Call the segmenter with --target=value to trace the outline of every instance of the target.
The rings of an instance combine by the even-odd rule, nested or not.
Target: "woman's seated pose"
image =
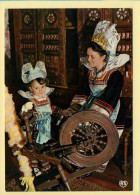
[[[115,28],[115,24],[111,25],[110,21],[105,21],[105,20],[98,23],[93,34],[92,39],[87,48],[87,58],[83,58],[84,64],[87,70],[87,74],[85,75],[83,84],[81,85],[79,90],[72,100],[71,105],[68,109],[63,111],[63,115],[65,116],[73,114],[77,108],[80,110],[95,110],[108,116],[116,126],[120,137],[122,133],[124,126],[124,109],[123,105],[120,100],[124,80],[122,75],[118,68],[125,64],[129,59],[129,55],[125,54],[116,55],[116,48],[119,41],[120,37]],[[106,162],[105,164],[100,166],[98,172],[102,172],[105,168],[107,164]]]

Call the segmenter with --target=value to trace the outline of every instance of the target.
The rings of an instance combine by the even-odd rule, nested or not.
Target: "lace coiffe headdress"
[[[33,80],[37,78],[46,78],[47,74],[45,66],[45,63],[41,61],[38,61],[35,66],[35,68],[32,68],[34,67],[30,64],[32,63],[27,63],[22,66],[22,79],[24,83],[28,83]]]
[[[91,41],[93,41],[100,45],[103,49],[111,52],[112,51],[115,49],[116,49],[117,45],[120,40],[120,36],[117,31],[115,27],[116,27],[116,24],[112,24],[112,26],[110,21],[102,20],[104,21],[99,22],[96,27],[92,37]]]
[[[97,24],[91,40],[92,41],[96,42],[99,45],[105,50],[108,51],[109,55],[109,58],[106,66],[106,70],[108,69],[118,68],[125,64],[130,59],[129,55],[125,54],[121,54],[116,56],[116,50],[118,43],[120,40],[120,36],[117,31],[115,27],[116,27],[116,24],[111,24],[111,22],[109,21],[104,20],[102,21],[101,21]],[[81,57],[80,59],[81,63],[85,65],[88,69],[93,69],[93,68],[89,66],[89,64],[87,60],[87,57]]]
[[[45,63],[41,61],[38,61],[35,66],[35,68],[32,67],[31,63],[27,63],[22,66],[22,79],[24,83],[28,83],[33,80],[37,78],[44,78],[44,80],[47,76],[46,68],[45,67]],[[30,99],[33,98],[33,95],[31,91],[26,91],[26,92],[22,90],[19,90],[18,92],[22,97]],[[47,95],[47,96],[51,94],[54,90],[54,88],[46,87],[45,95]]]

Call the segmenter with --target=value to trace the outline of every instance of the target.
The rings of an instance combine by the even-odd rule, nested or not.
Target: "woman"
[[[87,74],[84,78],[84,83],[78,92],[74,97],[69,108],[62,113],[65,115],[70,115],[74,113],[76,108],[78,108],[77,104],[81,106],[80,110],[95,110],[108,116],[116,126],[120,137],[124,127],[124,111],[123,106],[120,100],[123,83],[123,76],[117,68],[125,64],[129,60],[129,56],[125,54],[121,54],[117,56],[115,56],[116,47],[120,39],[119,35],[115,28],[115,24],[111,25],[110,26],[110,22],[104,20],[98,23],[95,29],[91,42],[87,48],[87,61],[83,63],[88,70]],[[100,166],[98,172],[103,172],[107,164],[106,162],[104,165]]]
[[[87,50],[87,57],[89,69],[88,74],[90,93],[91,94],[87,99],[86,103],[84,103],[81,109],[82,110],[87,110],[89,109],[96,110],[107,115],[114,123],[116,120],[120,107],[120,102],[119,100],[121,95],[121,91],[123,86],[123,76],[120,72],[120,71],[115,68],[111,69],[108,70],[107,65],[107,60],[108,56],[107,52],[100,47],[96,42],[91,42],[88,47]]]

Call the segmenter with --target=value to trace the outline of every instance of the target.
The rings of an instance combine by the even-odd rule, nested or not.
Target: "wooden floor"
[[[97,183],[97,184],[101,185],[101,184],[105,187],[107,187],[113,190],[120,191],[129,191],[133,190],[133,179],[132,168],[132,164],[130,163],[128,167],[127,175],[124,175],[119,166],[115,164],[114,160],[111,160],[105,170],[104,173],[99,173],[93,172],[92,175],[91,175],[85,178],[91,182]],[[126,187],[122,187],[118,184],[120,183],[126,183],[127,185]]]
[[[132,163],[130,163],[128,168],[127,175],[125,176],[118,165],[116,165],[116,163],[113,158],[108,164],[108,165],[105,170],[104,173],[100,173],[94,172],[89,175],[90,176],[81,177],[83,178],[82,182],[89,182],[91,186],[96,184],[103,187],[103,189],[109,189],[109,191],[129,191],[133,190],[133,186],[132,167]],[[15,178],[18,172],[18,170],[16,170],[16,166],[14,166],[11,165],[9,160],[8,166],[7,169],[10,167],[10,170],[7,170],[6,171],[6,177],[8,180],[12,178]],[[127,186],[123,187],[122,187],[119,185],[120,181],[123,182],[127,182]],[[60,188],[55,188],[55,191],[60,191]],[[12,161],[16,161],[15,157],[12,157]],[[15,163],[13,163],[13,165],[15,165]],[[88,192],[88,188],[87,186],[87,190]],[[44,191],[48,191],[47,189]],[[12,166],[12,168],[11,170],[11,166]],[[52,191],[54,190],[49,190]],[[50,179],[52,179],[51,177]],[[17,179],[18,181],[18,178]],[[79,181],[80,183],[80,180]]]

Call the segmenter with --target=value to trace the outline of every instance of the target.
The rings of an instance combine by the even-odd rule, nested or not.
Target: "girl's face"
[[[99,53],[94,51],[92,48],[88,48],[87,51],[87,59],[89,63],[89,66],[92,67],[96,67],[97,71],[101,69],[104,65],[104,60],[106,56],[107,55],[100,56],[100,54]]]
[[[46,90],[46,84],[44,83],[43,85],[39,84],[36,80],[32,80],[34,81],[32,82],[30,87],[29,87],[33,94],[34,95],[38,96],[38,97],[42,98]]]

